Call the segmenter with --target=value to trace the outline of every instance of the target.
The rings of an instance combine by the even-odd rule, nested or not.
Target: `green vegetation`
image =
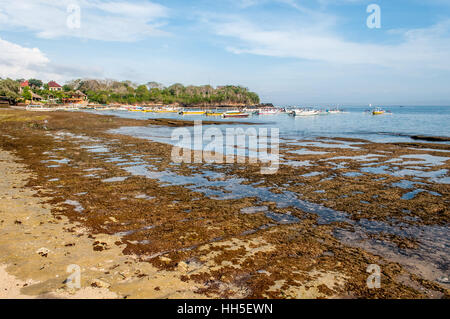
[[[30,100],[32,99],[32,95],[31,91],[29,87],[26,87],[23,89],[22,96],[25,100]]]
[[[38,88],[42,87],[43,83],[41,80],[35,79],[29,79],[28,82],[30,86],[30,87],[34,88]]]
[[[150,82],[144,85],[137,85],[129,81],[125,81],[121,82],[109,80],[76,80],[66,84],[70,90],[79,90],[88,95],[90,101],[103,104],[110,103],[115,103],[132,104],[139,103],[172,104],[176,103],[184,106],[231,105],[237,104],[248,105],[259,104],[259,96],[245,88],[238,86],[226,86],[214,88],[208,85],[202,86],[184,86],[179,83],[166,87],[156,82]]]
[[[10,79],[0,80],[0,96],[4,96],[16,102],[23,100],[30,100],[32,92],[44,98],[45,100],[62,102],[63,98],[69,98],[74,92],[78,90],[86,94],[91,103],[107,104],[111,103],[130,104],[177,104],[183,106],[215,106],[238,105],[252,105],[259,104],[260,100],[258,95],[241,86],[222,86],[215,88],[209,85],[199,86],[187,86],[177,83],[165,88],[162,84],[155,82],[150,82],[140,85],[135,84],[130,81],[98,80],[93,79],[85,80],[80,79],[71,81],[65,84],[62,91],[56,92],[48,90],[48,85],[37,79],[32,79],[28,80],[29,86],[20,91],[20,84],[24,79],[19,79],[15,81]]]
[[[0,79],[0,97],[5,97],[11,101],[15,101],[19,99],[20,97],[20,83],[11,79]]]

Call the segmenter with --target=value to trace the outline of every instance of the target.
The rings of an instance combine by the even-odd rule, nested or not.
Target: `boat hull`
[[[320,112],[314,111],[294,111],[294,115],[297,116],[315,116],[320,114]]]
[[[225,118],[247,118],[251,115],[249,114],[223,114],[222,117]]]
[[[192,112],[188,111],[186,112],[182,112],[179,114],[186,115],[204,115],[207,113],[204,111],[194,111]]]

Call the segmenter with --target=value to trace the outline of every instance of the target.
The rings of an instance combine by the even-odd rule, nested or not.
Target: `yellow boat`
[[[180,111],[176,110],[155,110],[152,112],[159,113],[177,113]]]
[[[206,111],[181,111],[180,114],[185,115],[205,115],[206,113]]]
[[[386,111],[379,108],[378,108],[374,110],[373,110],[372,114],[375,115],[382,115],[386,113]]]
[[[206,116],[222,116],[223,114],[224,113],[214,112],[208,112],[207,111]]]

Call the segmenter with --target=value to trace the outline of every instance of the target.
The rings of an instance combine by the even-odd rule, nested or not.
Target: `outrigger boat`
[[[222,116],[224,113],[225,112],[213,111],[207,111],[205,115],[208,116]]]
[[[343,111],[337,108],[333,109],[330,109],[326,111],[327,113],[332,114],[336,114],[343,113]]]
[[[387,112],[379,107],[377,107],[372,110],[368,110],[368,112],[369,112],[373,115],[382,115],[387,113]],[[370,109],[372,109],[372,104],[369,104]]]
[[[154,109],[153,112],[158,113],[179,113],[181,109],[172,107],[166,107],[168,108],[164,108]]]
[[[180,111],[179,114],[184,115],[205,115],[206,113],[206,111]]]
[[[311,116],[320,115],[321,113],[320,111],[314,110],[296,109],[294,110],[293,110],[291,114],[295,116]]]
[[[260,109],[256,111],[256,114],[259,115],[275,115],[280,113],[280,111],[279,109],[271,108],[269,109]]]
[[[378,108],[372,111],[373,116],[374,115],[382,115],[386,113],[386,111],[379,108]]]
[[[54,111],[57,109],[55,108],[44,107],[43,105],[28,105],[26,108],[27,111],[34,111],[47,112]]]
[[[245,113],[240,111],[229,111],[227,112],[222,114],[222,117],[225,118],[245,118],[250,116],[250,114],[249,113]]]
[[[154,110],[151,112],[158,113],[179,113],[179,110]]]

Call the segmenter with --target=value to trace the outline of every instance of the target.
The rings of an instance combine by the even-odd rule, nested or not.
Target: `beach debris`
[[[94,248],[93,247],[94,251],[101,251],[111,249],[108,246],[108,244],[104,242],[95,241],[93,244]]]
[[[109,218],[112,222],[116,223],[119,221],[117,219],[113,217],[109,217]]]
[[[110,284],[102,280],[98,279],[95,279],[91,281],[90,286],[96,288],[110,288],[111,286]]]
[[[44,247],[40,248],[40,249],[36,251],[36,253],[43,257],[47,257],[50,252],[50,250]]]
[[[183,261],[182,261],[178,263],[178,269],[183,272],[188,272],[189,268],[189,267],[187,263]]]
[[[172,262],[172,259],[171,259],[167,257],[162,256],[158,259],[161,259],[159,260],[165,263],[169,263]]]

